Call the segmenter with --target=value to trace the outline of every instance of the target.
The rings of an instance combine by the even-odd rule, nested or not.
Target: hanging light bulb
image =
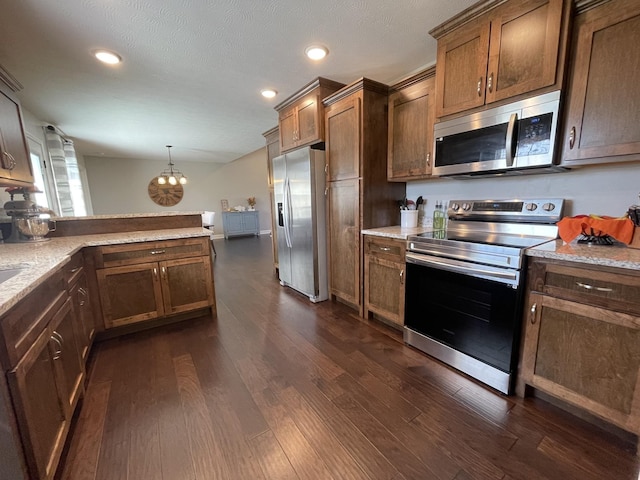
[[[175,185],[179,184],[184,185],[187,183],[187,177],[183,173],[178,170],[174,170],[174,165],[172,161],[171,156],[170,150],[172,147],[171,145],[167,145],[169,161],[168,168],[163,171],[157,178],[157,183],[164,186],[167,182],[171,185]]]

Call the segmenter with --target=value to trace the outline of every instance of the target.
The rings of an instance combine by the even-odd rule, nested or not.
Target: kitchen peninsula
[[[201,227],[201,212],[186,213],[127,215],[57,219],[57,236],[43,242],[0,244],[0,274],[4,274],[0,296],[0,363],[5,374],[0,382],[0,423],[14,427],[0,432],[4,478],[24,478],[53,478],[78,401],[84,392],[88,355],[95,335],[108,337],[173,321],[216,313],[216,308],[209,232]]]

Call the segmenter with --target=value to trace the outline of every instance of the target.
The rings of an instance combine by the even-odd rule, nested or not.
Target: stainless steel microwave
[[[555,91],[524,100],[436,124],[434,129],[435,157],[432,173],[437,176],[501,174],[518,173],[543,173],[537,169],[545,168],[549,172],[566,170],[555,164],[554,155],[558,129],[558,116],[560,101],[560,91]]]

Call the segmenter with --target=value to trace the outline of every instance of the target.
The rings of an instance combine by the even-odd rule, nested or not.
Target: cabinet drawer
[[[636,315],[640,315],[640,276],[627,275],[619,273],[613,273],[604,271],[549,264],[544,271],[544,284],[537,290],[556,297],[579,302],[583,304],[591,305]]]
[[[365,236],[365,254],[380,258],[384,258],[392,262],[403,263],[405,262],[405,243],[402,241],[390,239],[381,239],[378,237]]]
[[[66,292],[63,276],[58,272],[50,279],[38,287],[0,319],[0,327],[2,331],[2,342],[0,346],[0,352],[10,367],[14,367],[38,338],[55,313],[64,303],[68,296]]]
[[[102,268],[152,262],[177,258],[181,258],[199,256],[205,256],[209,254],[209,241],[208,237],[186,239],[136,243],[123,245],[117,245],[101,247],[97,248],[97,268]]]
[[[83,266],[84,262],[82,253],[81,251],[74,254],[68,264],[65,265],[63,269],[63,275],[67,285],[71,285],[77,282],[77,280],[83,271]]]

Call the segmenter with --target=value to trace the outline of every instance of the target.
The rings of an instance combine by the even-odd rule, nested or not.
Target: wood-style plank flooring
[[[199,319],[98,343],[94,348],[87,391],[59,477],[72,480],[295,479],[447,479],[560,479],[565,480],[638,479],[639,465],[632,445],[539,399],[521,399],[499,395],[402,343],[400,335],[375,322],[362,321],[350,308],[329,301],[314,305],[300,295],[279,285],[271,266],[270,238],[266,236],[216,241],[215,279],[219,316]]]

